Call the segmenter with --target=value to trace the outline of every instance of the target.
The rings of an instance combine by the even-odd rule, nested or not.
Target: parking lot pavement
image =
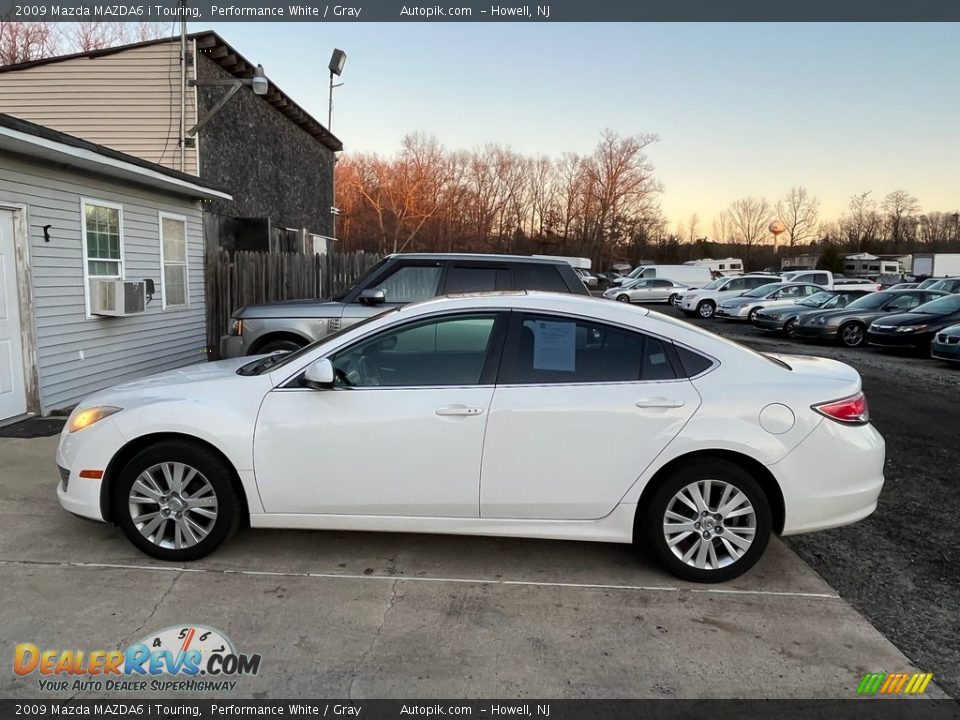
[[[755,569],[734,582],[710,587],[679,583],[624,545],[369,533],[245,531],[212,557],[186,566],[166,565],[137,553],[115,528],[74,518],[60,509],[55,498],[54,438],[0,441],[0,581],[5,589],[0,634],[10,655],[16,642],[32,642],[42,648],[120,648],[163,628],[191,623],[220,628],[243,653],[261,653],[264,661],[258,676],[241,678],[232,697],[686,697],[852,697],[864,672],[919,670],[799,558],[776,540]],[[24,697],[40,695],[35,677],[20,678],[8,672],[0,676],[0,695]],[[943,697],[932,684],[926,694]]]

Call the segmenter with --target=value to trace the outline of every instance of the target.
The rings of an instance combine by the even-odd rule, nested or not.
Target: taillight
[[[835,421],[848,424],[863,424],[869,422],[869,414],[867,401],[865,395],[861,392],[854,396],[840,400],[811,406],[813,410]]]

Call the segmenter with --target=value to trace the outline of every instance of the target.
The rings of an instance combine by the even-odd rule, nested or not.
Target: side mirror
[[[361,303],[369,305],[376,305],[385,303],[386,299],[386,293],[381,289],[366,289],[361,292],[359,299]]]
[[[322,358],[315,361],[306,368],[301,384],[316,390],[332,389],[334,385],[334,369],[330,360],[326,358]]]

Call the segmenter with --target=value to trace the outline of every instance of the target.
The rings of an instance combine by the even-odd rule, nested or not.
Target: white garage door
[[[24,375],[22,344],[15,257],[13,212],[8,210],[0,210],[0,420],[25,413],[27,408]]]

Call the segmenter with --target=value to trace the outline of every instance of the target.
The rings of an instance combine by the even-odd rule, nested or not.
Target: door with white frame
[[[7,209],[0,209],[0,421],[26,413],[27,407],[21,322],[17,281],[17,266],[15,253],[14,212]]]

